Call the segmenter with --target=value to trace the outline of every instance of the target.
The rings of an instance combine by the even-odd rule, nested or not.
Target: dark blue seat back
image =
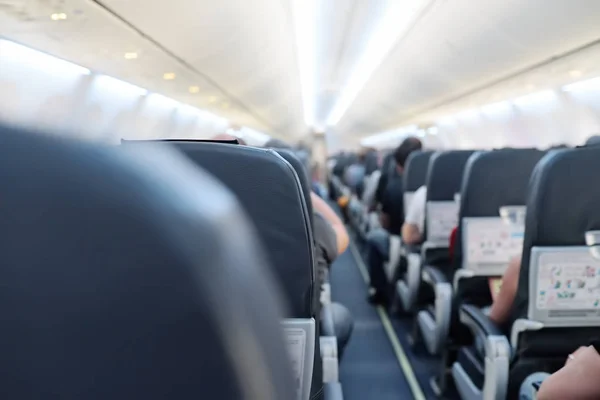
[[[281,335],[279,299],[264,258],[257,249],[254,233],[233,195],[213,178],[173,151],[103,147],[0,128],[0,193],[0,278],[2,282],[0,308],[3,324],[0,334],[0,398],[31,400],[46,398],[74,399],[259,398],[280,399],[293,397],[291,375]]]
[[[413,192],[425,184],[430,159],[433,153],[430,151],[418,151],[410,154],[407,160],[403,175],[404,190],[407,192]]]

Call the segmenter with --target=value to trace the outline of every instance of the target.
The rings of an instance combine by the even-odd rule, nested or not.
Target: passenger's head
[[[417,138],[413,137],[408,137],[395,149],[394,153],[394,157],[396,164],[399,169],[403,169],[405,165],[406,161],[411,153],[422,149],[422,145],[421,141]]]
[[[232,135],[225,133],[220,133],[211,138],[211,140],[218,141],[236,141],[241,145],[247,145],[245,141],[242,139]]]
[[[292,147],[283,141],[275,138],[271,139],[265,143],[264,147],[267,148],[287,149],[292,150]]]

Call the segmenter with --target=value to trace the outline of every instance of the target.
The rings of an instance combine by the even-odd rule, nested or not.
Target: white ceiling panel
[[[600,13],[600,2],[593,0],[527,0],[489,0],[483,1],[461,0],[438,0],[429,12],[397,46],[387,60],[375,73],[337,128],[339,132],[357,133],[359,125],[375,132],[399,126],[432,108],[455,100],[477,89],[484,88],[497,80],[591,42],[600,39],[600,25],[597,20]],[[360,132],[364,135],[370,132]]]

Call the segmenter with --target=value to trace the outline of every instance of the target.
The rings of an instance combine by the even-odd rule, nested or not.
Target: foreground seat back
[[[406,165],[403,176],[404,196],[404,211],[406,216],[415,191],[425,184],[430,159],[433,153],[429,151],[418,151],[410,154],[406,162]]]
[[[479,152],[472,156],[467,164],[462,185],[459,210],[459,222],[453,263],[456,270],[453,281],[455,297],[472,304],[487,305],[491,302],[487,277],[502,276],[511,258],[521,255],[524,225],[523,217],[525,210],[528,182],[535,166],[545,153],[534,149],[507,149],[493,151]],[[500,214],[517,213],[517,221],[508,221]],[[474,279],[466,288],[459,283],[477,276],[485,279]]]
[[[265,249],[275,275],[282,284],[283,292],[290,307],[287,317],[296,321],[288,320],[291,329],[302,329],[306,338],[304,365],[314,367],[314,373],[306,374],[313,396],[319,396],[322,390],[322,377],[320,357],[320,347],[318,339],[320,306],[314,259],[314,241],[311,226],[311,215],[302,188],[300,180],[293,167],[275,151],[244,146],[227,145],[187,141],[170,142],[186,154],[192,161],[212,174],[226,185],[237,197],[256,227],[258,235]]]
[[[2,353],[0,394],[1,398],[30,400],[52,397],[64,399],[129,399],[202,398],[279,399],[295,397],[290,389],[294,387],[280,329],[280,303],[263,257],[257,250],[254,233],[233,195],[215,180],[172,152],[156,151],[145,152],[93,146],[1,128],[0,187],[3,196],[0,211],[0,273],[2,281],[0,308],[4,322],[0,335],[0,348]]]

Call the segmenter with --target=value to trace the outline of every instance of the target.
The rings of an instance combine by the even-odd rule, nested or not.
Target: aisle
[[[403,373],[381,320],[375,308],[369,305],[365,300],[366,290],[363,278],[349,249],[336,260],[332,266],[331,279],[333,300],[338,301],[346,306],[354,316],[355,324],[353,335],[344,355],[340,368],[340,378],[343,388],[345,400],[367,400],[371,399],[384,400],[413,399],[413,393]]]

